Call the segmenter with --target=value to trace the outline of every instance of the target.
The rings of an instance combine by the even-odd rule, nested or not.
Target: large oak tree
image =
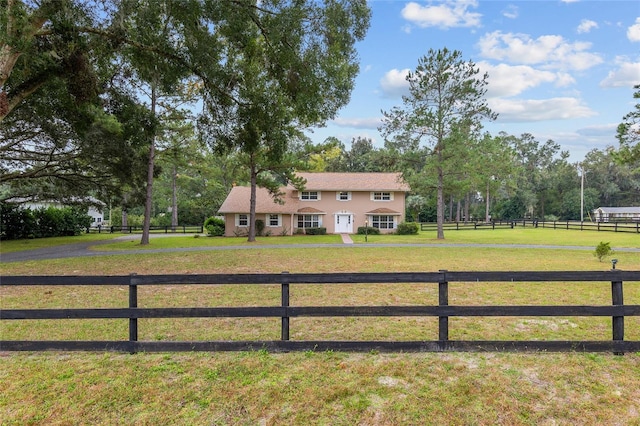
[[[68,87],[66,103],[81,106],[91,102],[96,107],[91,110],[98,117],[102,112],[98,96],[105,87],[120,81],[97,71],[110,68],[114,60],[126,63],[144,81],[164,89],[187,77],[197,80],[209,124],[223,127],[229,124],[215,119],[222,117],[233,117],[233,123],[242,123],[235,135],[251,136],[236,138],[234,144],[248,155],[265,146],[269,162],[277,162],[287,151],[287,141],[294,130],[323,123],[348,101],[358,67],[354,43],[363,38],[369,24],[369,10],[364,0],[331,0],[321,3],[311,0],[290,1],[284,0],[169,0],[161,1],[137,0],[4,0],[5,12],[0,18],[0,118],[2,122],[28,99],[45,95],[45,88]],[[146,187],[151,190],[154,149],[153,143],[156,132],[151,130],[149,140],[149,180]],[[62,120],[69,108],[62,107],[50,110],[46,120]],[[86,133],[79,132],[71,150],[88,148]],[[75,114],[70,114],[74,126],[88,122]]]
[[[229,98],[205,97],[206,109],[201,121],[201,128],[209,143],[221,152],[238,152],[248,169],[251,189],[249,228],[248,241],[255,241],[255,214],[256,190],[258,186],[267,187],[277,199],[278,188],[285,180],[301,188],[304,183],[296,179],[294,172],[299,159],[292,149],[294,144],[305,145],[305,139],[300,130],[313,125],[319,125],[332,118],[349,100],[355,77],[359,69],[354,43],[363,38],[369,25],[370,12],[364,0],[333,0],[320,3],[313,0],[287,1],[260,1],[245,8],[238,8],[235,2],[221,2],[221,11],[231,19],[219,23],[218,31],[225,40],[225,66],[229,75],[234,77],[228,81]]]

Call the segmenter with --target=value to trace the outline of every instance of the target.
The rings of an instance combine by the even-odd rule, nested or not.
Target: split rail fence
[[[445,222],[443,225],[444,230],[485,229],[502,229],[524,227],[586,231],[587,230],[603,232],[611,232],[634,233],[640,234],[640,221],[628,222],[592,222],[570,221],[546,221],[526,219],[518,220],[493,220],[489,222],[476,221],[458,222]],[[437,230],[437,223],[424,222],[420,224],[421,231],[433,231]]]
[[[205,232],[204,225],[181,225],[179,226],[153,226],[149,228],[150,233],[162,233],[166,234],[171,233],[179,233],[181,234],[196,233],[200,234]],[[131,234],[143,232],[143,226],[106,226],[98,225],[98,226],[87,228],[87,233],[126,233]]]
[[[129,307],[115,308],[44,309],[0,309],[0,321],[30,320],[103,319],[118,319],[129,320],[128,339],[109,341],[47,341],[15,340],[3,333],[0,347],[1,351],[116,351],[131,352],[220,351],[266,350],[275,352],[286,351],[409,351],[574,351],[626,353],[640,351],[640,340],[625,340],[625,317],[640,316],[640,304],[624,304],[623,282],[631,283],[634,295],[640,282],[640,271],[612,270],[608,271],[477,272],[387,273],[249,274],[80,276],[3,276],[0,285],[0,289],[17,286],[129,286]],[[449,340],[449,317],[612,317],[611,339],[588,341],[539,341],[533,335],[529,341],[503,341]],[[503,283],[520,283],[524,286],[544,282],[552,282],[561,285],[568,282],[599,282],[611,285],[611,300],[597,306],[558,305],[550,306],[449,306],[449,284],[465,285],[478,282]],[[342,341],[310,340],[298,341],[290,339],[291,318],[304,317],[417,317],[438,317],[438,340],[400,341]],[[145,318],[224,318],[280,318],[280,340],[222,341],[138,341],[138,320]],[[290,287],[300,285],[324,285],[329,293],[332,285],[349,284],[398,284],[422,283],[438,285],[438,304],[413,306],[291,306]],[[280,284],[281,306],[146,308],[138,307],[138,287],[145,286],[187,285],[234,285],[249,284],[257,286]]]

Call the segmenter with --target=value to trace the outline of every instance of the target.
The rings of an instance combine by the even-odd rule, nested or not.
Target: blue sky
[[[541,0],[533,1],[431,1],[369,0],[373,18],[367,37],[357,45],[361,69],[349,104],[340,111],[335,119],[310,134],[315,143],[334,135],[349,147],[352,139],[359,136],[372,139],[377,148],[385,144],[377,129],[381,122],[382,112],[401,105],[401,97],[408,87],[404,78],[408,70],[414,70],[419,59],[432,49],[460,50],[465,60],[471,60],[490,76],[487,97],[490,107],[500,115],[496,121],[485,123],[485,130],[495,135],[502,131],[518,136],[523,133],[530,133],[540,142],[552,139],[570,153],[570,162],[580,161],[588,151],[618,145],[614,132],[624,115],[634,109],[633,84],[640,84],[640,1]]]

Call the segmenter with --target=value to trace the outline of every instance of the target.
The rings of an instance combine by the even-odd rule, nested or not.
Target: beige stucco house
[[[281,189],[285,193],[281,199],[282,203],[275,202],[266,189],[257,188],[256,205],[256,218],[265,222],[265,231],[273,235],[290,235],[306,228],[325,227],[327,233],[354,233],[367,223],[385,233],[393,232],[399,223],[404,220],[405,204],[405,197],[409,189],[399,173],[297,173],[306,180],[304,191],[299,191],[290,185]],[[226,224],[225,235],[230,236],[245,234],[249,226],[250,187],[235,186],[231,191],[218,211],[224,216]]]

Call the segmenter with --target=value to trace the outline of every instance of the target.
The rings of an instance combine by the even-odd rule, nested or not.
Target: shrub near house
[[[395,232],[399,224],[404,221],[405,198],[409,188],[398,173],[298,173],[306,182],[304,189],[299,191],[291,186],[281,188],[281,203],[275,202],[267,190],[262,188],[257,188],[256,201],[256,220],[264,221],[266,232],[277,235],[290,235],[314,228],[324,228],[328,234],[353,233],[360,227],[369,226],[385,233]],[[225,236],[243,235],[249,226],[250,187],[233,187],[218,212],[225,217]]]
[[[16,205],[1,203],[0,208],[0,238],[8,240],[18,239],[37,238],[78,235],[88,228],[92,222],[92,218],[86,214],[86,209],[79,207],[69,207],[59,208],[49,207],[36,209],[24,208]]]

